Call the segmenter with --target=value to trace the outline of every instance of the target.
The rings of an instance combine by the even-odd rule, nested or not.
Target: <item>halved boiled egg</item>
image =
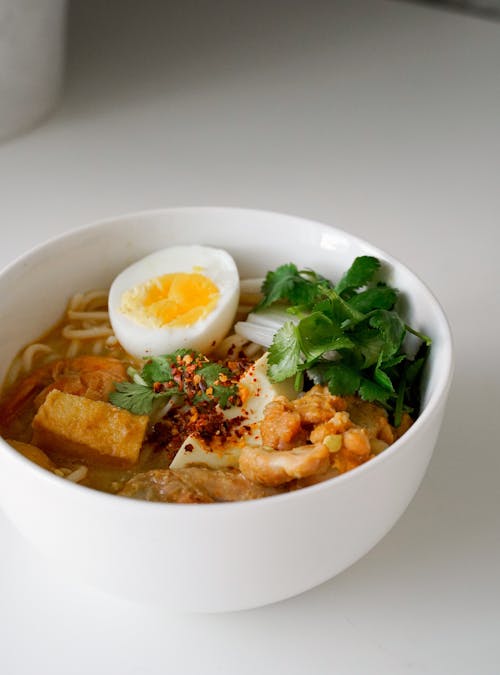
[[[203,352],[211,351],[225,336],[233,323],[239,300],[239,275],[234,260],[226,251],[210,247],[192,245],[171,247],[156,252],[136,262],[119,274],[112,283],[109,295],[109,312],[111,324],[116,337],[127,352],[138,358],[171,353],[180,348],[194,349]]]

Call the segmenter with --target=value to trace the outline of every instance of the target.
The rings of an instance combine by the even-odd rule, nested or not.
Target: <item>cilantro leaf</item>
[[[348,304],[359,312],[367,313],[376,309],[381,309],[390,310],[393,308],[397,298],[397,290],[386,286],[377,286],[358,293],[348,300]]]
[[[333,289],[322,289],[323,294],[328,300],[330,304],[326,305],[322,302],[320,307],[324,307],[324,312],[336,323],[343,327],[354,325],[361,321],[365,318],[364,315],[353,307],[345,300]]]
[[[296,304],[302,304],[309,299],[309,291],[310,283],[300,277],[298,269],[295,264],[289,263],[279,267],[274,271],[268,273],[261,288],[264,297],[259,306],[259,308],[267,307],[280,300],[286,299]]]
[[[359,372],[355,369],[342,363],[334,363],[326,369],[327,384],[331,393],[344,396],[355,394],[359,387],[361,378]]]
[[[109,395],[109,402],[118,407],[126,409],[135,414],[139,415],[150,414],[153,406],[153,401],[158,397],[151,388],[143,385],[132,382],[119,382],[115,384],[115,391]]]
[[[274,336],[273,342],[269,350],[268,363],[268,374],[272,382],[277,382],[282,381],[296,374],[301,360],[300,355],[301,350],[299,334],[297,328],[293,322],[287,322]]]
[[[140,375],[147,384],[151,385],[155,382],[166,382],[173,379],[171,368],[172,364],[172,360],[166,356],[160,356],[156,357],[152,357],[144,366]]]
[[[370,402],[377,401],[383,403],[389,399],[393,394],[384,387],[370,379],[363,377],[359,389],[359,394],[362,399]]]
[[[223,369],[221,365],[212,362],[208,362],[196,371],[204,380],[207,386],[213,386],[214,383],[218,378]]]
[[[224,408],[228,407],[229,400],[235,393],[234,387],[226,385],[227,381],[231,378],[232,374],[230,370],[216,363],[208,363],[197,370],[197,374],[202,378],[205,384],[205,390],[196,395],[194,401],[196,403],[202,400],[208,400],[212,397],[216,399],[221,407]],[[211,397],[206,394],[207,388],[212,390]]]
[[[400,354],[395,356],[394,356],[380,362],[380,365],[384,367],[386,370],[398,365],[409,358],[406,354]]]
[[[361,256],[356,258],[349,269],[345,273],[335,287],[335,291],[340,295],[349,290],[356,290],[368,284],[380,267],[380,263],[377,258],[370,256]]]
[[[393,311],[381,310],[377,310],[370,315],[369,324],[378,330],[384,341],[382,352],[385,358],[392,356],[397,353],[402,343],[405,333],[405,325],[397,313]]]
[[[343,348],[351,348],[353,344],[349,337],[324,314],[321,312],[314,312],[299,322],[298,329],[301,348],[304,354],[307,359],[314,359],[331,350],[337,350]]]
[[[287,301],[295,307],[301,306],[305,309],[310,307],[317,299],[320,289],[332,286],[325,278],[311,270],[305,270],[299,271],[296,265],[292,263],[288,263],[279,267],[274,271],[268,272],[262,286],[263,299],[254,309],[258,310],[269,306],[279,301]]]
[[[394,387],[390,378],[388,374],[384,371],[381,368],[377,367],[374,372],[374,380],[378,385],[391,393],[394,393]]]
[[[362,367],[367,368],[377,363],[384,347],[385,343],[383,335],[377,330],[371,327],[366,323],[356,326],[350,335],[352,340],[356,346],[356,351],[360,356],[363,364]]]
[[[330,392],[337,395],[351,395],[355,393],[359,387],[361,379],[360,374],[355,368],[341,362],[335,362],[321,361],[307,370],[307,374],[312,381],[316,384],[328,385]]]

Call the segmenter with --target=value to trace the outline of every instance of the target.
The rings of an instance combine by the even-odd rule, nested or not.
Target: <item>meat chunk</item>
[[[204,503],[237,501],[255,499],[276,494],[280,491],[273,488],[257,485],[248,480],[238,471],[233,469],[215,470],[199,467],[187,467],[176,470],[153,470],[139,474],[127,482],[124,487],[118,494],[129,497],[151,501],[184,503]]]
[[[97,465],[129,467],[137,462],[148,422],[148,416],[138,416],[104,402],[70,394],[54,389],[48,395],[33,420],[33,443],[47,451],[74,458],[78,458]]]
[[[388,421],[387,412],[377,404],[361,400],[356,397],[351,397],[348,401],[348,411],[351,419],[355,425],[364,428],[370,438],[383,440],[389,445],[395,440],[393,431]]]
[[[342,434],[353,426],[348,413],[344,411],[335,413],[333,417],[327,422],[317,425],[312,431],[310,435],[310,441],[313,443],[321,443],[330,435]]]
[[[327,387],[323,387],[319,385],[316,385],[303,396],[298,398],[292,402],[293,409],[300,415],[301,422],[305,424],[314,425],[325,423],[333,417],[337,411],[344,411],[346,408],[346,401],[341,397],[330,394]]]
[[[306,435],[301,426],[301,419],[299,414],[295,412],[289,400],[282,396],[277,398],[266,406],[264,416],[261,422],[260,426],[262,441],[263,445],[277,450],[284,451],[299,445],[306,440]]]
[[[283,485],[293,480],[326,472],[330,465],[328,448],[321,444],[309,444],[297,447],[287,451],[282,451],[252,446],[244,446],[240,456],[239,467],[243,474],[251,481],[268,486],[278,486]]]

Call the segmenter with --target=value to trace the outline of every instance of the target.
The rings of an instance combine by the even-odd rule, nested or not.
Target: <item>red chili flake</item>
[[[189,444],[186,444],[184,449],[185,449],[186,452],[192,452],[194,448],[194,447],[191,443],[187,443]]]

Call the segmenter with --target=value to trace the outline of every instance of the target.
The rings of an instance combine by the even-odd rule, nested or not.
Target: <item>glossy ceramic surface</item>
[[[29,540],[65,572],[77,580],[141,602],[193,611],[227,611],[259,606],[293,596],[337,574],[368,552],[398,520],[419,486],[435,446],[452,374],[452,348],[448,324],[437,301],[415,274],[381,251],[339,229],[290,216],[242,209],[210,208],[179,208],[121,216],[77,230],[37,248],[9,266],[0,275],[0,312],[3,328],[0,355],[3,369],[22,345],[33,339],[59,318],[70,295],[76,291],[105,286],[126,266],[152,251],[172,244],[193,243],[224,247],[235,257],[241,277],[260,276],[280,263],[292,261],[335,278],[360,254],[376,255],[385,262],[388,280],[403,292],[408,321],[433,337],[432,357],[427,368],[423,412],[406,435],[378,457],[344,476],[297,492],[251,502],[201,505],[180,505],[139,502],[100,493],[65,481],[35,466],[1,441],[0,446],[0,505]]]

